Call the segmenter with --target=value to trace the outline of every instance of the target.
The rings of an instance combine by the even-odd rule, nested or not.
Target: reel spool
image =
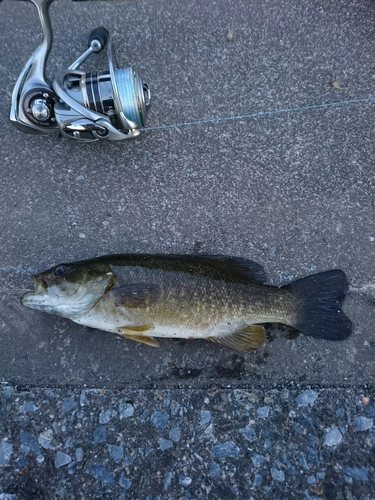
[[[108,32],[104,27],[94,28],[89,37],[89,47],[68,69],[58,71],[51,82],[45,77],[45,66],[52,43],[52,31],[48,11],[50,4],[55,0],[29,0],[37,7],[41,21],[44,37],[42,43],[28,61],[17,82],[13,92],[10,119],[15,126],[25,132],[32,133],[48,133],[59,132],[66,137],[85,142],[97,141],[101,139],[114,140],[122,140],[139,136],[144,125],[151,102],[150,88],[133,67],[120,68],[117,60],[116,53]],[[85,60],[93,53],[97,53],[103,50],[107,45],[108,70],[86,73],[78,69]]]
[[[109,69],[105,71],[98,71],[87,73],[75,69],[82,63],[79,59],[67,69],[57,72],[52,83],[53,89],[60,98],[62,102],[56,104],[54,108],[57,123],[63,135],[81,140],[90,140],[91,136],[100,139],[120,140],[128,136],[135,137],[140,134],[139,128],[143,127],[150,105],[151,97],[149,87],[133,67],[123,69],[119,68],[116,55],[107,30],[103,27],[94,29],[89,38],[90,47],[97,44],[98,39],[102,40],[100,51],[107,44]]]

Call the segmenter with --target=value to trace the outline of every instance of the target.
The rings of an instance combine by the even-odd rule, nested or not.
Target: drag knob
[[[50,110],[45,99],[35,99],[32,103],[31,108],[31,112],[34,118],[39,121],[45,121],[49,119],[50,117]]]

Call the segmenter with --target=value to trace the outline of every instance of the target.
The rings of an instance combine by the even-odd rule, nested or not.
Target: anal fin
[[[123,337],[132,340],[154,347],[159,347],[159,344],[154,337],[138,335],[131,334],[122,334]]]
[[[156,339],[150,336],[143,335],[143,332],[152,331],[155,327],[152,325],[126,325],[128,326],[119,327],[120,332],[122,337],[142,343],[146,344],[153,347],[159,347],[159,344]]]
[[[218,343],[226,347],[234,349],[238,351],[243,351],[247,352],[256,350],[264,343],[266,336],[266,332],[264,327],[257,325],[244,325],[243,327],[230,334],[222,336],[216,337],[210,337],[207,339]]]

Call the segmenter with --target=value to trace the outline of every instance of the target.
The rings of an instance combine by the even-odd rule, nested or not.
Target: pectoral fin
[[[143,343],[153,347],[159,347],[159,344],[153,337],[149,336],[142,335],[141,331],[142,332],[149,331],[155,328],[151,325],[142,325],[138,326],[134,325],[129,325],[131,326],[120,327],[119,330],[125,333],[120,334],[125,338]]]
[[[210,337],[207,339],[218,343],[226,347],[234,349],[238,351],[253,351],[259,348],[264,342],[266,337],[266,333],[264,327],[257,325],[245,325],[245,326],[231,334],[223,336],[215,337]]]

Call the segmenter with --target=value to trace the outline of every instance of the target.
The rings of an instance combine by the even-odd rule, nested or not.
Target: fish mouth
[[[38,275],[34,275],[33,274],[32,279],[34,283],[35,293],[38,293],[46,291],[48,289],[48,285],[46,281],[42,276]]]
[[[42,294],[37,294],[33,291],[28,291],[20,298],[20,302],[23,306],[34,309],[42,309],[47,307],[48,306],[42,303],[45,298]]]
[[[46,281],[42,277],[37,275],[33,275],[32,279],[34,283],[34,289],[27,292],[21,296],[20,301],[21,305],[31,308],[42,309],[43,307],[42,301],[45,300],[46,296],[48,293],[48,285]]]

